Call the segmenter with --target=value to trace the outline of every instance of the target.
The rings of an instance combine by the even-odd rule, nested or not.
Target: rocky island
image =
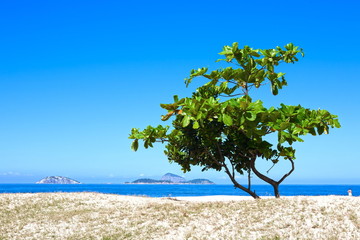
[[[66,177],[58,176],[50,176],[45,178],[44,178],[37,182],[35,183],[38,184],[80,184],[80,182]]]
[[[187,181],[186,179],[182,177],[171,173],[167,173],[159,180],[152,179],[146,178],[138,179],[130,183],[133,184],[214,184],[213,182],[207,179],[195,179]]]

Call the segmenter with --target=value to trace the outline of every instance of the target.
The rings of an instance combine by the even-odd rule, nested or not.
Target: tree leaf
[[[175,95],[173,96],[174,102],[175,103],[179,101],[178,95]]]
[[[228,125],[226,126],[231,126],[233,124],[233,120],[232,119],[229,115],[225,114],[222,115],[222,116],[224,124]]]
[[[249,111],[246,113],[251,114],[249,115],[251,116],[246,118],[250,121],[255,121],[257,116],[257,113],[256,113],[252,111]]]
[[[290,126],[290,123],[286,122],[282,122],[280,125],[280,129],[283,130],[284,130]]]
[[[278,87],[274,84],[272,84],[271,90],[273,95],[278,95]]]
[[[190,117],[187,115],[185,115],[182,121],[182,127],[187,127],[190,123]]]
[[[195,121],[193,125],[193,129],[198,129],[199,128],[199,124],[198,121]]]
[[[131,148],[133,151],[137,151],[138,149],[138,139],[136,139],[132,142],[131,147]]]

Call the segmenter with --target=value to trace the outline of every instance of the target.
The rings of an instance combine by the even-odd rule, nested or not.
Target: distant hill
[[[80,184],[80,182],[66,177],[58,176],[50,176],[45,178],[44,178],[37,182],[35,183],[38,184]]]
[[[174,183],[182,183],[186,182],[186,179],[182,177],[171,173],[168,173],[163,176],[162,176],[161,180],[164,181],[168,181]]]
[[[214,184],[213,182],[207,179],[194,179],[189,181],[185,182],[187,183],[192,184]]]
[[[133,183],[142,183],[153,184],[157,183],[157,184],[161,183],[165,184],[167,183],[171,183],[173,182],[162,180],[157,180],[146,178],[142,178],[144,179],[139,179],[132,182]]]
[[[148,178],[138,179],[130,183],[135,184],[214,184],[213,182],[207,179],[195,179],[187,181],[186,180],[186,179],[182,177],[171,173],[167,173],[159,180],[150,179]]]

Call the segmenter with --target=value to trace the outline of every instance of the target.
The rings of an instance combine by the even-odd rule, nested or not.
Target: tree
[[[180,98],[174,95],[174,102],[170,104],[159,104],[163,109],[167,110],[167,114],[162,116],[162,121],[167,121],[172,118],[172,127],[160,125],[156,127],[149,126],[143,130],[133,128],[129,138],[133,139],[132,148],[135,152],[139,145],[139,140],[142,140],[145,148],[152,147],[155,142],[165,143],[165,152],[170,162],[178,163],[184,172],[190,171],[192,166],[201,166],[203,171],[210,169],[226,172],[234,186],[246,192],[255,198],[260,198],[252,189],[251,182],[253,172],[259,178],[273,186],[275,196],[280,198],[279,186],[294,170],[295,150],[292,146],[294,142],[302,142],[301,136],[309,134],[314,135],[328,134],[330,128],[340,127],[337,117],[325,110],[313,110],[305,108],[300,105],[294,106],[282,104],[278,107],[265,108],[260,100],[253,101],[249,94],[251,90],[270,84],[272,95],[277,95],[280,89],[287,85],[284,73],[276,72],[275,68],[281,63],[295,63],[298,59],[298,55],[304,55],[302,50],[290,43],[283,48],[279,47],[272,49],[253,49],[248,46],[240,49],[237,42],[230,46],[225,46],[220,54],[226,57],[217,61],[224,61],[233,66],[219,69],[209,72],[207,68],[201,68],[191,71],[190,77],[184,80],[187,87],[196,77],[203,77],[209,81],[200,87],[190,97]],[[279,180],[272,179],[259,171],[255,164],[258,159],[270,161],[275,165],[280,161],[289,161],[292,169]],[[236,174],[247,175],[248,182],[246,186],[241,185],[235,178]],[[277,134],[277,141],[270,143],[266,137],[271,134]]]

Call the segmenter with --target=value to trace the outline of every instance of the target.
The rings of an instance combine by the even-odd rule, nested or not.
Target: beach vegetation
[[[200,202],[188,200],[175,201],[165,198],[155,198],[83,192],[84,193],[47,193],[25,194],[0,194],[0,239],[57,239],[62,240],[95,239],[99,240],[122,239],[168,239],[242,239],[246,240],[261,239],[356,239],[360,239],[359,224],[360,200],[357,196],[352,198],[337,196],[318,196],[314,197],[304,196],[254,200],[249,197],[241,200],[233,200],[209,201],[212,197],[204,197],[206,200]],[[328,215],[321,214],[321,207],[327,207]],[[15,213],[14,209],[20,210]]]
[[[255,198],[259,198],[252,187],[252,174],[274,187],[274,196],[280,197],[279,186],[295,169],[295,149],[293,145],[296,142],[303,142],[302,136],[309,134],[314,135],[328,134],[331,128],[340,128],[338,117],[323,109],[314,110],[298,105],[291,105],[281,104],[277,107],[265,107],[261,99],[254,99],[250,93],[261,87],[268,86],[275,97],[287,84],[285,74],[277,70],[280,64],[297,62],[299,57],[304,55],[303,50],[291,43],[284,46],[271,49],[254,49],[248,46],[239,49],[238,43],[234,43],[230,46],[224,46],[223,51],[219,53],[224,58],[217,61],[225,63],[225,67],[210,71],[206,67],[191,71],[190,76],[184,80],[187,87],[197,78],[205,79],[206,83],[197,88],[190,97],[179,98],[176,94],[172,103],[159,105],[168,112],[160,118],[164,121],[172,120],[171,126],[162,125],[156,126],[149,126],[143,130],[132,128],[129,138],[133,140],[131,147],[137,151],[140,140],[145,148],[153,147],[153,143],[160,142],[165,144],[165,154],[170,162],[178,163],[184,172],[191,171],[191,166],[201,166],[203,171],[211,169],[225,172],[236,187],[246,192]],[[274,166],[280,161],[288,161],[291,169],[278,179],[270,178],[267,173],[261,172],[257,167],[256,163],[261,160],[270,161]],[[247,185],[240,184],[235,177],[239,174],[247,176]],[[273,138],[268,136],[277,135]]]

